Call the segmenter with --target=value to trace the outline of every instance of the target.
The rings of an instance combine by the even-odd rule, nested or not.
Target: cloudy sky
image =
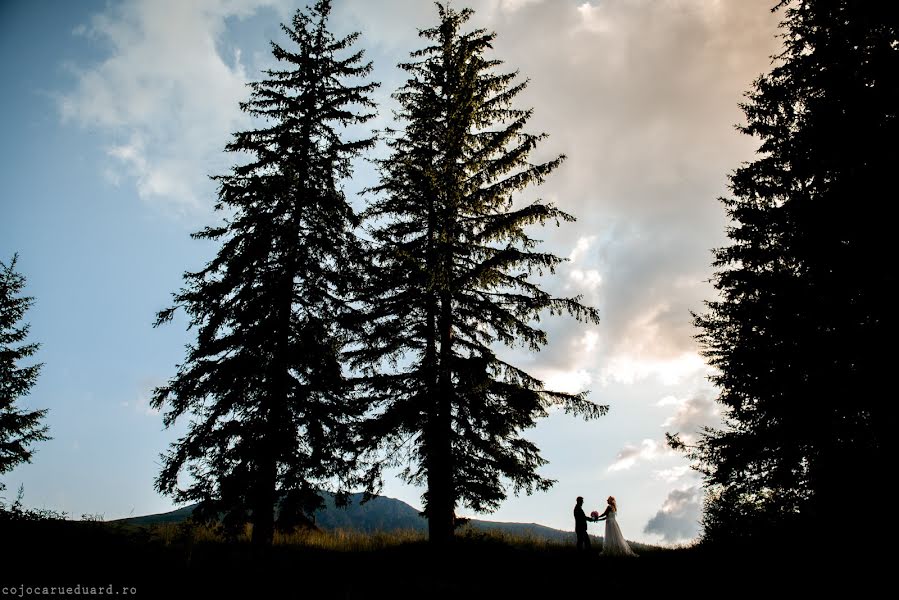
[[[187,235],[216,218],[210,211],[215,190],[207,175],[226,172],[233,159],[221,152],[231,133],[249,125],[237,104],[248,96],[246,84],[272,64],[268,40],[283,41],[278,27],[304,0],[149,0],[56,2],[0,2],[0,131],[0,258],[20,253],[19,267],[36,302],[28,316],[44,367],[26,405],[48,409],[52,440],[40,445],[32,463],[5,475],[7,501],[24,484],[26,505],[112,518],[169,510],[172,504],[152,491],[161,453],[180,430],[163,430],[160,417],[147,407],[150,390],[173,375],[190,338],[182,321],[154,331],[150,323],[180,284],[181,272],[200,267],[215,249]],[[769,65],[779,46],[773,0],[471,0],[475,24],[498,32],[493,55],[531,81],[519,104],[535,108],[530,130],[550,133],[536,158],[566,153],[570,158],[535,194],[554,201],[579,221],[541,232],[546,248],[571,259],[542,285],[561,294],[580,294],[600,311],[602,323],[589,327],[563,317],[545,323],[551,341],[539,354],[505,353],[551,386],[568,391],[590,390],[592,399],[610,406],[609,415],[589,423],[554,413],[529,434],[550,462],[541,472],[558,482],[549,493],[510,499],[490,519],[539,523],[571,530],[574,497],[584,495],[588,509],[603,509],[605,496],[616,495],[624,536],[637,541],[678,543],[696,534],[700,499],[697,476],[663,444],[665,431],[689,434],[718,420],[708,373],[694,341],[690,315],[711,295],[710,249],[723,244],[726,221],[717,197],[726,194],[726,174],[753,156],[756,142],[735,132],[742,94]],[[380,87],[378,127],[391,122],[391,93],[405,78],[395,66],[421,45],[416,30],[435,23],[434,4],[421,0],[335,0],[332,26],[339,34],[358,30]],[[421,491],[391,479],[383,493],[418,506]],[[351,195],[374,182],[374,169],[363,163],[345,189]]]

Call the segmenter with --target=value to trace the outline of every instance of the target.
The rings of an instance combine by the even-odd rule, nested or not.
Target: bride
[[[622,534],[616,519],[617,513],[617,507],[615,498],[612,495],[607,498],[608,505],[605,511],[595,519],[595,521],[606,520],[603,544],[602,556],[638,556],[630,548]]]

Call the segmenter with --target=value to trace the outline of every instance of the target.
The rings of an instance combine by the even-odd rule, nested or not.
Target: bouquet
[[[590,513],[591,518],[596,519],[598,519],[600,515],[598,512],[598,511],[595,510]]]

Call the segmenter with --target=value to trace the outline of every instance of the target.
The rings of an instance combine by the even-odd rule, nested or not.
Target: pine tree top
[[[33,297],[21,295],[26,283],[25,277],[16,270],[18,255],[14,254],[9,263],[0,262],[0,474],[7,472],[22,462],[30,462],[33,452],[31,446],[36,442],[50,439],[47,435],[48,427],[39,425],[47,413],[47,409],[28,411],[16,406],[17,400],[27,395],[35,384],[43,364],[39,363],[22,366],[20,362],[33,356],[41,346],[35,342],[26,342],[30,327],[28,323],[21,323],[27,310],[35,303]]]

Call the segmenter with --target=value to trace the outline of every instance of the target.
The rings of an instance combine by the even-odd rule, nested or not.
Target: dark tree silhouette
[[[380,449],[387,462],[370,464],[368,488],[378,488],[382,464],[405,464],[404,478],[427,487],[423,497],[431,541],[440,544],[453,539],[456,506],[464,505],[478,511],[496,510],[510,486],[515,492],[547,489],[552,483],[535,472],[544,462],[536,446],[519,435],[555,404],[591,419],[607,409],[587,400],[586,395],[547,391],[539,380],[495,355],[494,344],[522,345],[536,352],[546,341],[545,333],[532,324],[543,314],[569,313],[582,320],[598,322],[597,311],[581,304],[578,298],[554,298],[528,278],[534,273],[551,272],[564,259],[534,250],[539,241],[530,237],[524,228],[550,221],[574,221],[573,217],[541,200],[515,205],[517,194],[531,184],[540,184],[564,159],[563,155],[541,164],[529,164],[528,157],[543,137],[523,131],[532,111],[512,108],[512,102],[527,82],[516,82],[516,74],[496,72],[501,62],[484,57],[496,34],[483,30],[461,31],[472,12],[438,4],[440,24],[419,34],[431,44],[412,54],[413,62],[401,65],[411,76],[395,96],[402,108],[397,116],[406,129],[390,141],[391,155],[381,163],[382,177],[366,215],[371,226],[373,266],[365,295],[369,321],[368,340],[354,355],[354,367],[366,372],[362,393],[373,402],[362,438]]]
[[[887,391],[897,335],[897,312],[891,291],[897,286],[892,236],[896,220],[895,167],[899,160],[896,141],[899,137],[899,20],[895,3],[820,0],[781,2],[784,48],[771,71],[757,79],[743,107],[747,122],[740,131],[760,139],[759,157],[730,175],[732,197],[722,200],[733,223],[728,232],[730,245],[715,251],[715,284],[721,295],[695,321],[708,360],[719,372],[714,378],[726,419],[724,428],[706,431],[690,454],[697,460],[709,490],[704,527],[705,539],[739,539],[793,526],[827,532],[826,521],[856,507],[855,494],[888,474],[887,452],[896,428],[895,391]],[[865,510],[884,504],[878,498],[865,497]]]
[[[20,362],[31,358],[39,348],[39,343],[26,342],[30,326],[28,323],[21,323],[25,313],[33,303],[33,298],[21,295],[26,283],[24,276],[16,271],[17,255],[13,255],[9,263],[0,262],[0,474],[8,472],[21,463],[30,461],[33,454],[32,445],[37,442],[48,440],[48,426],[39,424],[47,413],[46,409],[29,411],[16,406],[17,400],[28,394],[36,382],[42,365],[38,363],[24,366]],[[0,490],[5,488],[0,482]]]
[[[252,97],[241,109],[265,124],[259,129],[237,133],[226,149],[252,156],[252,160],[215,179],[220,182],[218,209],[226,212],[225,224],[195,233],[195,238],[222,241],[217,255],[203,270],[185,275],[186,287],[175,295],[175,306],[158,313],[157,325],[170,320],[179,307],[186,311],[198,334],[175,378],[155,391],[153,407],[169,406],[164,420],[167,427],[186,412],[194,415],[188,433],[166,453],[156,488],[182,502],[201,501],[198,517],[224,516],[224,524],[232,531],[246,521],[253,522],[253,544],[271,545],[275,525],[288,526],[307,519],[322,503],[319,491],[352,472],[347,427],[358,408],[348,400],[341,358],[347,339],[345,324],[352,309],[346,299],[350,283],[344,260],[354,253],[356,216],[337,183],[351,174],[351,160],[373,145],[373,138],[346,141],[341,130],[368,121],[374,83],[347,84],[370,73],[371,65],[362,62],[363,53],[350,50],[359,34],[337,39],[326,29],[332,2],[321,0],[314,7],[297,11],[290,26],[281,25],[292,44],[289,49],[272,42],[273,54],[287,69],[266,71],[267,79],[252,84]],[[185,471],[191,476],[188,487],[179,487],[178,475]]]

